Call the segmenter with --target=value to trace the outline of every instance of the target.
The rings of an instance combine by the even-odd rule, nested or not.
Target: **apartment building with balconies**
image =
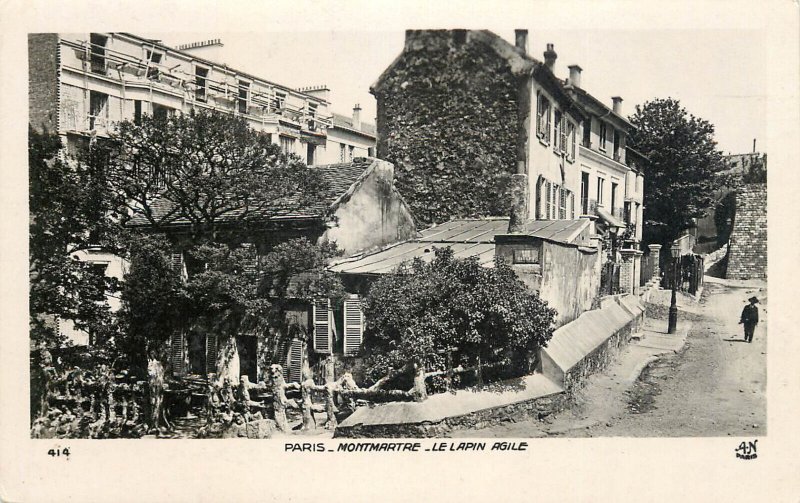
[[[164,115],[195,110],[217,110],[244,118],[251,127],[266,134],[286,152],[296,154],[309,164],[315,164],[318,149],[324,148],[327,138],[326,130],[331,124],[330,103],[318,94],[293,89],[204,57],[210,47],[222,45],[219,39],[171,47],[158,41],[127,33],[80,33],[76,34],[34,34],[29,39],[31,61],[44,59],[30,66],[31,122],[35,128],[46,127],[62,136],[68,150],[87,138],[107,136],[115,123],[124,120],[136,120],[144,114]]]

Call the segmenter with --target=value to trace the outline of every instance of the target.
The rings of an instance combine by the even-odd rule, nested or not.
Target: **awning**
[[[614,227],[620,228],[624,228],[628,225],[624,221],[614,216],[608,211],[601,207],[597,207],[597,213],[600,218],[606,222],[609,226]]]

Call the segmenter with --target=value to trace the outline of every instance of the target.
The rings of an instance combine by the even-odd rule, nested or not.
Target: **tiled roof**
[[[338,263],[330,268],[334,272],[357,274],[383,274],[393,272],[399,264],[417,258],[430,261],[433,257],[433,248],[441,248],[450,247],[457,258],[477,257],[482,266],[493,267],[495,254],[495,236],[508,233],[509,218],[489,218],[487,219],[461,219],[448,222],[423,230],[420,237],[399,243],[383,250],[364,256]],[[533,220],[526,222],[523,234],[547,240],[571,244],[579,234],[590,224],[587,219],[579,220]]]
[[[337,113],[333,113],[332,122],[334,126],[338,126],[356,130],[368,135],[375,136],[376,134],[376,128],[373,124],[362,121],[360,129],[354,127],[352,117]]]
[[[323,198],[317,203],[304,208],[296,209],[297,196],[288,199],[283,206],[293,209],[291,211],[273,207],[265,210],[271,218],[289,219],[294,218],[323,217],[334,206],[337,201],[365,176],[375,163],[375,159],[360,157],[350,162],[325,165],[311,166],[311,169],[319,171],[328,188]],[[150,205],[154,213],[154,220],[160,220],[167,216],[169,212],[174,206],[170,201],[162,199],[154,201]],[[150,223],[143,217],[137,214],[128,224],[132,226],[146,226]],[[184,225],[190,222],[184,218],[175,218],[162,223],[174,225]],[[242,212],[230,212],[222,221],[236,219]]]

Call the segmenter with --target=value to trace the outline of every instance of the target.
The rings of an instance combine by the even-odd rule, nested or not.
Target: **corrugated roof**
[[[482,266],[490,267],[494,266],[495,248],[495,235],[507,234],[509,218],[492,218],[490,219],[461,219],[448,222],[423,230],[420,237],[399,243],[383,250],[364,256],[341,262],[331,267],[334,272],[354,274],[384,274],[392,272],[402,263],[417,258],[430,261],[434,256],[433,249],[450,247],[457,258],[477,257]],[[525,224],[524,234],[543,239],[565,243],[572,243],[589,224],[588,220],[575,220],[529,221]]]
[[[283,210],[277,205],[266,209],[262,212],[270,217],[291,218],[316,217],[323,216],[330,207],[354,185],[365,176],[376,160],[372,158],[355,158],[352,162],[324,165],[310,166],[311,169],[318,171],[328,186],[326,192],[318,202],[309,206],[297,208],[297,196],[288,199],[280,205],[293,210]],[[175,205],[170,201],[162,199],[151,202],[150,206],[154,214],[154,219],[158,221],[163,220],[163,224],[179,225],[188,224],[189,220],[185,218],[170,218],[169,213]],[[128,224],[132,226],[149,226],[149,221],[140,215],[135,215]],[[234,220],[241,215],[242,210],[231,212],[220,219],[221,221]]]

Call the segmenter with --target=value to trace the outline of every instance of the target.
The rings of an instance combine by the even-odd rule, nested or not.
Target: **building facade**
[[[30,69],[30,122],[36,128],[44,127],[61,135],[68,150],[82,138],[107,136],[115,122],[138,119],[142,114],[165,115],[194,110],[215,110],[242,117],[254,129],[265,133],[286,152],[296,154],[308,164],[320,164],[317,151],[326,149],[327,129],[333,124],[325,86],[293,89],[204,58],[210,46],[222,45],[218,39],[174,48],[157,41],[126,33],[98,33],[56,34],[34,34],[29,37]]]

